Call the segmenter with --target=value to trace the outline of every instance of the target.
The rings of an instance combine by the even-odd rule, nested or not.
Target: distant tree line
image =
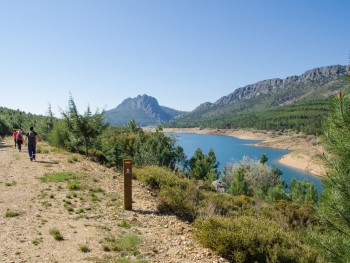
[[[48,108],[47,116],[33,114],[18,110],[14,110],[3,107],[0,107],[0,135],[4,136],[12,134],[13,129],[20,129],[23,131],[27,131],[32,125],[35,129],[40,135],[41,139],[45,140],[48,133],[53,126],[56,120],[51,110],[50,104]]]
[[[181,118],[177,120],[173,120],[163,126],[168,127],[178,127],[182,128],[189,127],[198,127],[211,128],[230,129],[249,128],[263,130],[284,130],[289,129],[307,134],[315,134],[320,135],[322,132],[322,123],[328,111],[327,100],[306,100],[289,105],[276,107],[272,109],[264,109],[226,114],[222,114],[219,119],[216,114],[203,118]]]

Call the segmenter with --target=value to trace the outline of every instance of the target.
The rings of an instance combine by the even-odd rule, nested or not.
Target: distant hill
[[[124,125],[128,123],[132,120],[135,120],[138,125],[143,126],[157,125],[175,118],[185,113],[168,107],[160,106],[157,100],[153,97],[146,95],[140,95],[135,98],[129,98],[125,99],[122,103],[115,108],[111,110],[105,111],[104,115],[106,120],[113,125]]]
[[[201,126],[215,128],[246,128],[269,129],[292,129],[310,132],[318,131],[321,126],[321,119],[327,111],[327,98],[331,95],[346,87],[344,75],[350,72],[350,66],[336,65],[312,69],[299,76],[291,76],[284,79],[271,79],[265,80],[236,89],[228,95],[220,98],[214,103],[206,102],[200,105],[193,111],[169,122],[168,126],[175,127],[197,127]]]

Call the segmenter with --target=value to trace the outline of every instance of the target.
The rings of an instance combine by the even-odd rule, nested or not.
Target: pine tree
[[[67,127],[70,134],[70,141],[74,147],[78,150],[79,146],[83,145],[86,157],[88,154],[88,150],[92,145],[94,141],[102,132],[106,126],[103,122],[103,115],[97,110],[95,114],[92,114],[89,105],[86,112],[82,116],[78,111],[74,101],[70,95],[69,103],[69,107],[67,112],[62,113],[66,122]]]
[[[331,98],[329,105],[330,111],[329,116],[326,120],[324,126],[324,133],[323,140],[328,154],[324,156],[327,166],[326,177],[324,181],[324,189],[322,193],[318,210],[319,217],[325,229],[323,234],[317,238],[319,242],[326,253],[330,261],[335,262],[350,262],[350,97],[348,93],[341,91],[338,95]]]
[[[217,179],[219,175],[218,169],[219,163],[216,159],[215,152],[211,149],[208,154],[208,155],[203,154],[202,150],[199,147],[195,152],[193,156],[189,161],[190,173],[190,177],[199,180],[207,180],[211,182]]]

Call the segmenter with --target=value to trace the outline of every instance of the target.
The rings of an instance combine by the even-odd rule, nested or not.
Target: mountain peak
[[[156,98],[144,94],[138,96],[134,98],[129,98],[125,99],[122,103],[115,108],[111,110],[105,112],[105,116],[107,121],[113,125],[126,125],[129,121],[134,120],[141,126],[153,125],[157,125],[161,123],[169,120],[183,113],[182,112],[166,107],[160,106]]]

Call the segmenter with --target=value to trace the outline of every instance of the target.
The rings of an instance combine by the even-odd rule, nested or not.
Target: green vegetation
[[[7,183],[6,181],[5,186],[9,187],[14,186],[17,184],[16,181],[12,180],[14,181],[8,182]]]
[[[78,181],[74,180],[70,180],[67,185],[68,189],[72,191],[76,191],[81,190],[84,186]]]
[[[106,251],[110,250],[111,251],[115,251],[119,252],[123,255],[130,255],[137,256],[141,253],[138,251],[138,247],[141,242],[141,240],[139,236],[135,235],[128,235],[117,238],[114,236],[110,235],[104,239],[105,244],[104,249]]]
[[[330,113],[324,125],[325,129],[323,140],[329,154],[324,156],[327,166],[327,170],[326,177],[324,181],[324,189],[320,199],[320,204],[318,208],[318,212],[319,218],[322,223],[322,231],[316,232],[315,236],[322,249],[326,254],[329,261],[334,262],[350,262],[350,183],[349,179],[350,165],[350,93],[339,92],[338,96],[331,97],[330,102]],[[350,76],[348,78],[350,84]]]
[[[169,169],[157,167],[146,167],[134,170],[135,177],[147,184],[157,195],[159,199],[158,210],[163,213],[175,214],[180,218],[194,223],[195,235],[200,243],[216,251],[221,255],[233,262],[316,262],[316,258],[321,263],[323,259],[318,254],[318,248],[307,239],[305,232],[308,227],[319,224],[315,214],[313,201],[309,202],[305,197],[305,192],[301,193],[297,203],[292,200],[291,193],[287,193],[283,187],[280,191],[283,198],[268,198],[271,194],[270,190],[282,185],[278,175],[272,180],[265,180],[271,176],[264,175],[262,171],[269,172],[274,170],[256,161],[249,160],[236,165],[237,169],[243,174],[243,178],[249,178],[246,189],[251,189],[246,193],[217,193],[208,181],[194,180],[189,180],[184,177],[174,175]],[[259,169],[261,176],[257,178],[251,178],[253,170]],[[294,191],[292,196],[297,196],[298,191]],[[242,170],[242,165],[247,170]]]
[[[20,213],[19,212],[8,209],[7,209],[5,213],[5,217],[16,217],[20,215]]]
[[[40,139],[45,140],[47,139],[47,135],[51,128],[57,120],[53,116],[50,105],[49,104],[48,112],[48,116],[36,115],[18,110],[14,110],[3,107],[0,107],[0,136],[11,135],[14,128],[15,129],[20,129],[27,132],[32,125],[40,136]]]
[[[81,179],[84,175],[78,173],[68,172],[58,172],[56,173],[44,174],[43,176],[39,178],[41,181],[46,183],[53,182],[57,182],[55,183],[62,182],[67,182],[73,180],[77,180]]]
[[[216,114],[203,118],[193,118],[191,117],[174,120],[164,126],[173,127],[200,127],[215,128],[230,129],[249,128],[261,130],[284,130],[288,129],[309,134],[320,134],[322,131],[322,121],[327,112],[327,99],[321,99],[312,101],[308,100],[303,100],[294,104],[266,109],[249,110],[240,112],[233,112],[227,111],[227,113],[223,110]]]
[[[121,220],[123,221],[117,225],[120,227],[129,229],[131,227],[130,223],[125,220]]]
[[[82,244],[82,246],[81,244],[79,248],[81,252],[86,253],[90,252],[91,250],[86,244]]]
[[[49,230],[50,235],[52,235],[55,240],[60,241],[64,240],[63,236],[57,228],[53,228]]]
[[[73,156],[68,159],[68,163],[74,163],[79,161],[77,157],[75,156]]]
[[[267,198],[274,201],[281,199],[286,199],[287,195],[284,188],[284,184],[281,179],[282,172],[277,167],[270,167],[259,161],[252,160],[246,157],[239,163],[229,164],[225,166],[224,170],[223,181],[228,187],[227,192],[234,195],[240,195],[255,196],[267,200]]]
[[[114,166],[121,167],[124,158],[132,158],[135,165],[152,165],[167,166],[173,169],[184,160],[183,148],[179,147],[175,147],[174,139],[165,135],[159,126],[155,132],[146,132],[136,125],[136,121],[131,121],[128,125],[121,127],[113,127],[103,123],[102,113],[97,112],[93,115],[89,108],[83,115],[79,114],[73,99],[70,98],[68,111],[64,113],[64,120],[59,120],[54,124],[47,137],[50,144],[57,147],[65,149],[72,152],[83,153],[87,156],[91,156],[93,160],[104,164],[108,166]],[[75,162],[75,159],[69,159],[68,162]]]
[[[32,241],[32,245],[33,244],[36,246],[43,242],[43,238],[41,237],[39,238],[37,238]]]
[[[70,97],[69,102],[69,107],[67,112],[63,112],[65,123],[67,128],[67,132],[69,140],[68,146],[72,149],[77,150],[81,147],[83,147],[86,156],[88,156],[88,152],[91,147],[96,141],[98,137],[106,127],[106,124],[103,124],[103,119],[102,114],[97,111],[95,114],[92,114],[89,107],[88,107],[86,112],[82,116],[78,111],[74,101],[72,97]]]
[[[266,218],[253,217],[249,216],[241,216],[236,218],[209,217],[208,219],[195,221],[195,235],[202,244],[216,251],[231,262],[316,262],[317,255],[317,251],[299,241],[300,237],[291,231],[286,232],[275,222]]]
[[[189,171],[190,178],[193,178],[199,180],[203,180],[207,181],[212,182],[218,178],[219,174],[218,170],[217,169],[219,164],[216,160],[216,157],[214,151],[212,150],[209,151],[208,155],[203,154],[202,150],[198,148],[195,152],[193,157],[189,160],[189,164],[190,172]]]

